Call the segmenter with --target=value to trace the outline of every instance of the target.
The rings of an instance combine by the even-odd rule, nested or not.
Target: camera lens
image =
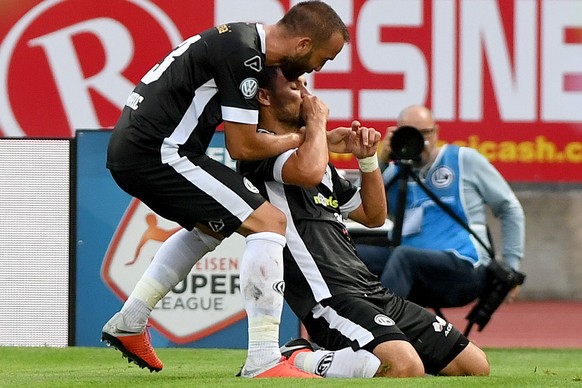
[[[391,145],[392,159],[399,160],[419,160],[425,145],[423,136],[418,129],[412,126],[400,126],[393,134],[390,144]]]

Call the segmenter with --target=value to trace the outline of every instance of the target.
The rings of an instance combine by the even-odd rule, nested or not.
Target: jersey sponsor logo
[[[285,282],[283,281],[279,281],[273,284],[273,289],[277,292],[282,295],[284,295],[285,287]]]
[[[339,205],[338,201],[331,196],[327,199],[323,194],[319,193],[318,194],[318,195],[313,197],[314,202],[318,205],[322,205],[328,207],[337,208],[340,206]]]
[[[258,55],[257,55],[245,61],[244,64],[247,68],[248,67],[257,72],[261,72],[262,70],[262,61],[260,56]]]
[[[435,170],[431,176],[431,183],[437,188],[443,188],[447,187],[452,184],[455,175],[453,171],[449,167],[445,166],[441,166]]]
[[[258,82],[256,78],[246,78],[246,79],[242,81],[239,87],[239,88],[243,95],[246,99],[250,99],[254,98],[258,90]]]
[[[379,314],[374,317],[374,322],[378,324],[378,325],[387,326],[393,326],[396,324],[395,323],[392,319],[387,316],[382,314]]]
[[[125,105],[134,110],[138,109],[140,103],[144,101],[144,97],[139,94],[135,92],[132,92],[130,96],[128,98]]]
[[[335,353],[333,352],[329,352],[320,359],[317,364],[315,370],[315,374],[320,376],[325,377],[333,361]]]
[[[194,266],[189,274],[166,295],[162,298],[153,311],[149,323],[168,340],[176,343],[189,343],[206,337],[236,323],[245,318],[244,303],[240,296],[239,265],[245,245],[244,237],[234,233],[231,237],[224,239],[218,247],[201,258]],[[114,234],[102,264],[101,274],[104,282],[121,301],[126,300],[163,242],[172,235],[182,229],[179,225],[157,215],[139,200],[134,199],[129,205]]]
[[[259,191],[245,176],[243,179],[243,182],[246,188],[250,191],[257,194],[259,193]]]

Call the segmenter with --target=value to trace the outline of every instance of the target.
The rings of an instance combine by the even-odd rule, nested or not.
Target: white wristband
[[[362,159],[357,159],[359,166],[359,170],[362,172],[367,173],[375,171],[379,167],[377,155],[373,155]]]

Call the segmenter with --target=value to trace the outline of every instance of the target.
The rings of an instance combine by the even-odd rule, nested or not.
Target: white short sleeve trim
[[[223,120],[226,121],[247,124],[258,124],[258,110],[251,110],[232,107],[222,106],[221,108]]]
[[[295,148],[296,149],[291,149],[286,151],[277,157],[273,169],[273,174],[274,180],[281,183],[286,183],[283,181],[282,174],[282,170],[285,164],[289,158],[297,149]]]

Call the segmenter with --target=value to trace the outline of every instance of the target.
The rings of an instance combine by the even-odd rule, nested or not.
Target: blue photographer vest
[[[474,264],[479,261],[478,252],[476,244],[478,244],[468,232],[427,196],[423,190],[416,182],[409,180],[407,187],[407,195],[401,245],[427,249],[451,251],[461,258],[469,261]],[[424,183],[426,187],[468,224],[466,212],[463,206],[461,186],[459,159],[459,146],[447,145],[430,169]],[[389,210],[391,215],[396,214],[398,199],[398,179],[388,189]],[[397,166],[398,173],[401,167]]]

